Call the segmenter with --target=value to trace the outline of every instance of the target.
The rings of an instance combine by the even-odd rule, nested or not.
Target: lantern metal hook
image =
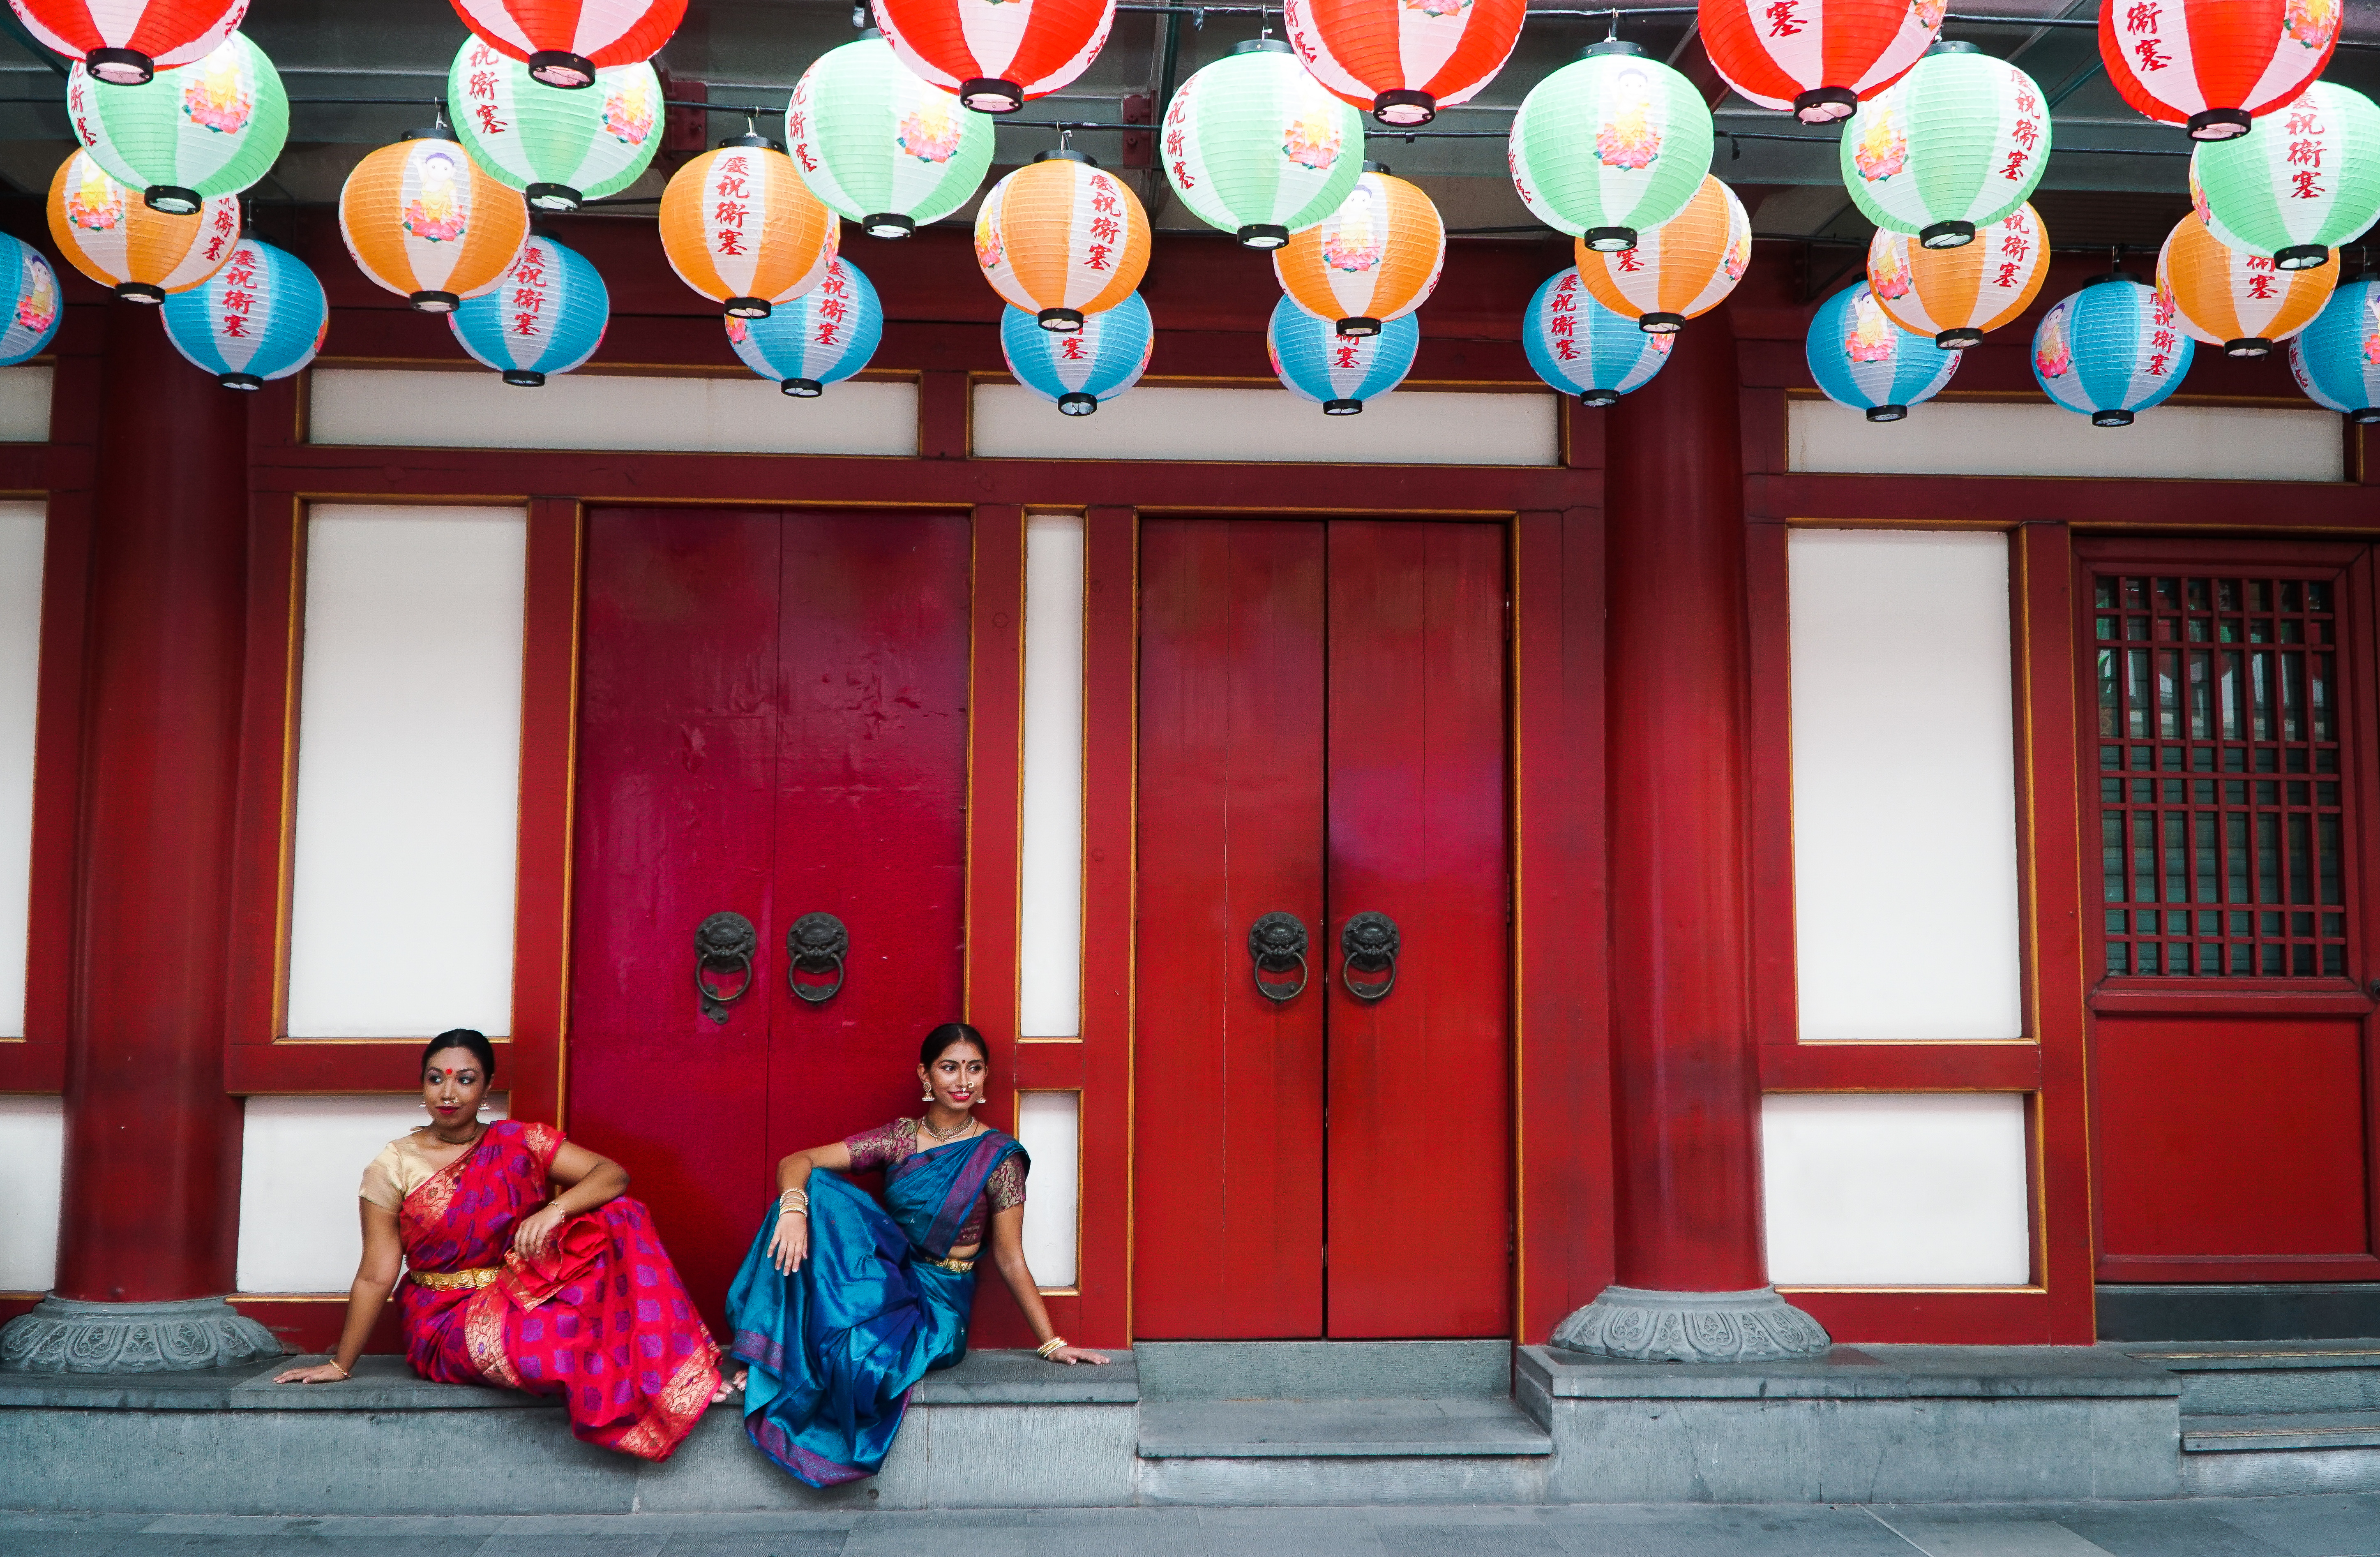
[[[1072,128],[1062,128],[1060,130],[1060,144],[1059,149],[1062,152],[1071,150],[1071,137],[1073,132]]]
[[[1608,30],[1607,41],[1616,41],[1621,12],[1620,7],[1612,6],[1609,13]]]

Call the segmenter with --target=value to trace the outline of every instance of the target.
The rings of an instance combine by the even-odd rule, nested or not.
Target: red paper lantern
[[[1284,21],[1289,42],[1316,80],[1335,95],[1390,126],[1427,124],[1440,108],[1466,102],[1496,76],[1513,48],[1526,12],[1525,0],[1286,0]]]
[[[148,82],[156,69],[176,67],[205,57],[237,28],[248,7],[249,0],[8,0],[17,16],[42,43],[59,54],[83,60],[91,75],[113,85],[137,85]]]
[[[1804,123],[1828,123],[1851,116],[1859,102],[1888,86],[1912,67],[1936,40],[1948,0],[1698,0],[1699,31],[1713,64],[1730,87],[1756,104],[1780,110],[1790,108]]]
[[[2341,25],[2341,0],[2105,0],[2099,18],[2099,46],[2108,76],[2127,103],[2150,118],[2185,125],[2193,140],[2219,140],[2248,133],[2252,119],[2291,103],[2321,75],[2335,51]]]
[[[455,9],[471,31],[501,54],[526,62],[532,77],[548,86],[576,89],[593,85],[598,68],[646,62],[667,42],[683,19],[688,0],[453,0]]]
[[[969,109],[994,114],[1014,112],[1026,101],[1055,91],[1084,73],[1105,43],[1115,14],[1116,0],[1019,0],[986,5],[980,0],[872,0],[878,26],[903,63],[920,78],[956,93]]]

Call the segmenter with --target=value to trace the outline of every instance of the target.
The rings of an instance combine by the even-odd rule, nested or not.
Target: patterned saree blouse
[[[1012,1153],[987,1179],[985,1186],[953,1240],[953,1247],[963,1247],[981,1244],[988,1217],[987,1206],[994,1211],[1026,1203],[1026,1163],[1022,1153]],[[903,1118],[845,1138],[844,1144],[852,1155],[851,1172],[857,1173],[885,1169],[920,1150],[918,1120]]]

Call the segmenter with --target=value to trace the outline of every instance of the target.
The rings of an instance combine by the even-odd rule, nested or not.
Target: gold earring
[[[922,1093],[920,1101],[930,1103],[933,1100],[934,1096],[929,1088]]]

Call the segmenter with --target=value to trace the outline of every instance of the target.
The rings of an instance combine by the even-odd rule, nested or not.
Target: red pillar
[[[1724,307],[1685,327],[1660,375],[1609,411],[1607,664],[1617,1283],[1557,1331],[1556,1343],[1619,1355],[1722,1359],[1793,1354],[1825,1346],[1824,1332],[1767,1288],[1759,1203],[1758,1086],[1750,1015],[1745,846],[1745,657],[1744,540],[1735,347]]]
[[[56,1292],[5,1346],[10,1366],[112,1371],[214,1365],[273,1348],[269,1336],[219,1300],[234,1285],[241,1112],[225,1089],[223,1026],[245,607],[247,403],[174,351],[154,310],[118,303],[109,307],[92,538],[72,1030],[67,1072],[64,1194]]]

